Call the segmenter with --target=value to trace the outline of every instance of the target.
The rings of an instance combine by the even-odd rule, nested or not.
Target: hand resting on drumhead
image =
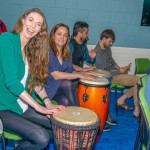
[[[85,72],[89,71],[93,71],[97,68],[95,66],[83,67],[85,68],[81,67],[77,66],[78,65],[73,65],[74,70],[77,71],[84,71]]]
[[[49,74],[56,80],[64,79],[71,80],[81,78],[82,79],[95,80],[94,76],[92,76],[94,75],[89,72],[79,71],[74,71],[71,73],[56,71]]]
[[[41,104],[40,107],[35,111],[37,111],[46,115],[47,115],[48,118],[50,118],[50,115],[54,113],[63,110],[61,109],[65,109],[65,106],[60,105],[56,105],[52,104],[50,98],[48,97],[46,92],[45,89],[40,86],[36,86],[34,89],[40,98],[43,100],[46,107],[47,108],[44,107],[41,107]],[[43,108],[44,108],[44,112],[43,109]]]
[[[93,76],[100,77],[107,76],[104,74],[91,71],[88,72],[88,73]]]
[[[96,76],[94,75],[90,72],[80,72],[80,79],[94,80],[96,80]]]

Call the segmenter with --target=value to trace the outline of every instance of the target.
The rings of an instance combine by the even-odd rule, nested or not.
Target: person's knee
[[[41,148],[45,148],[49,143],[50,139],[52,135],[50,135],[50,134],[46,129],[42,128],[41,128],[37,130],[33,132],[32,131],[32,135],[35,137],[33,137],[34,141],[32,141],[38,145],[40,145]]]
[[[134,76],[134,79],[136,83],[140,82],[140,77],[138,76]]]
[[[44,146],[42,147],[46,147],[49,143],[50,139],[50,135],[48,131],[44,130],[43,129],[40,133],[39,131],[40,139],[40,143],[39,144]]]
[[[68,80],[64,80],[65,86],[65,88],[71,89],[69,88],[73,87],[72,81]]]

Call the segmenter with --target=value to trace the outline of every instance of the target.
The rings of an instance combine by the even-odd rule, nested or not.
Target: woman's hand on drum
[[[63,105],[55,105],[51,103],[49,106],[46,106],[46,108],[48,108],[49,110],[52,110],[54,114],[55,112],[58,112],[64,109],[67,107],[63,106]],[[50,115],[47,115],[48,118],[50,118]],[[54,110],[54,111],[53,110]],[[56,110],[56,111],[55,111]]]
[[[106,75],[99,73],[93,71],[89,71],[88,74],[96,77],[102,77]]]
[[[91,75],[90,76],[90,72],[82,72],[80,78],[83,79],[92,80],[96,80],[96,77]]]
[[[65,106],[61,105],[56,105],[52,104],[49,98],[45,100],[45,107],[46,105],[45,109],[46,107],[48,114],[47,113],[43,113],[46,114],[49,119],[50,117],[50,115],[56,112],[58,112],[66,108]]]
[[[48,100],[45,100],[45,104],[46,108],[51,109],[56,109],[61,110],[67,108],[65,106],[61,105],[56,105],[51,103],[50,99],[46,99]]]
[[[96,69],[96,67],[94,66],[89,66],[91,67],[86,67],[82,69],[82,71],[87,72],[88,71],[92,71]]]
[[[51,103],[51,104],[46,105],[46,108],[51,109],[58,109],[60,111],[66,108],[65,106],[61,105],[56,105]]]
[[[35,108],[36,111],[47,116],[49,119],[50,117],[50,115],[55,114],[53,113],[57,112],[61,110],[54,108],[56,109],[52,108],[54,109],[50,109],[46,107],[44,107],[40,105],[37,105],[39,106]]]

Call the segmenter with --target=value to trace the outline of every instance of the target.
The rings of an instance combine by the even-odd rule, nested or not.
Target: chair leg
[[[117,100],[118,96],[117,95],[117,86],[115,86],[115,94],[116,106],[116,115],[118,115],[118,111]]]
[[[2,137],[2,150],[6,150],[5,139],[3,133],[1,139]]]
[[[138,146],[138,143],[140,139],[140,126],[139,124],[138,131],[136,137],[135,143],[134,146],[134,150],[136,150]]]

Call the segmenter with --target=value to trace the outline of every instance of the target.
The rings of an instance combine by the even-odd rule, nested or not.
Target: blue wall
[[[7,26],[8,30],[11,30],[15,24],[18,18],[24,11],[30,8],[37,7],[41,9],[44,13],[47,19],[49,27],[49,32],[52,27],[56,24],[60,22],[66,23],[70,28],[71,33],[72,35],[72,29],[75,22],[80,20],[85,21],[90,25],[89,31],[90,35],[88,44],[96,44],[99,39],[100,34],[103,30],[107,28],[111,28],[115,31],[116,35],[116,40],[114,46],[128,47],[141,48],[150,48],[150,27],[140,26],[141,19],[143,6],[143,0],[0,0],[0,18],[4,21]]]

